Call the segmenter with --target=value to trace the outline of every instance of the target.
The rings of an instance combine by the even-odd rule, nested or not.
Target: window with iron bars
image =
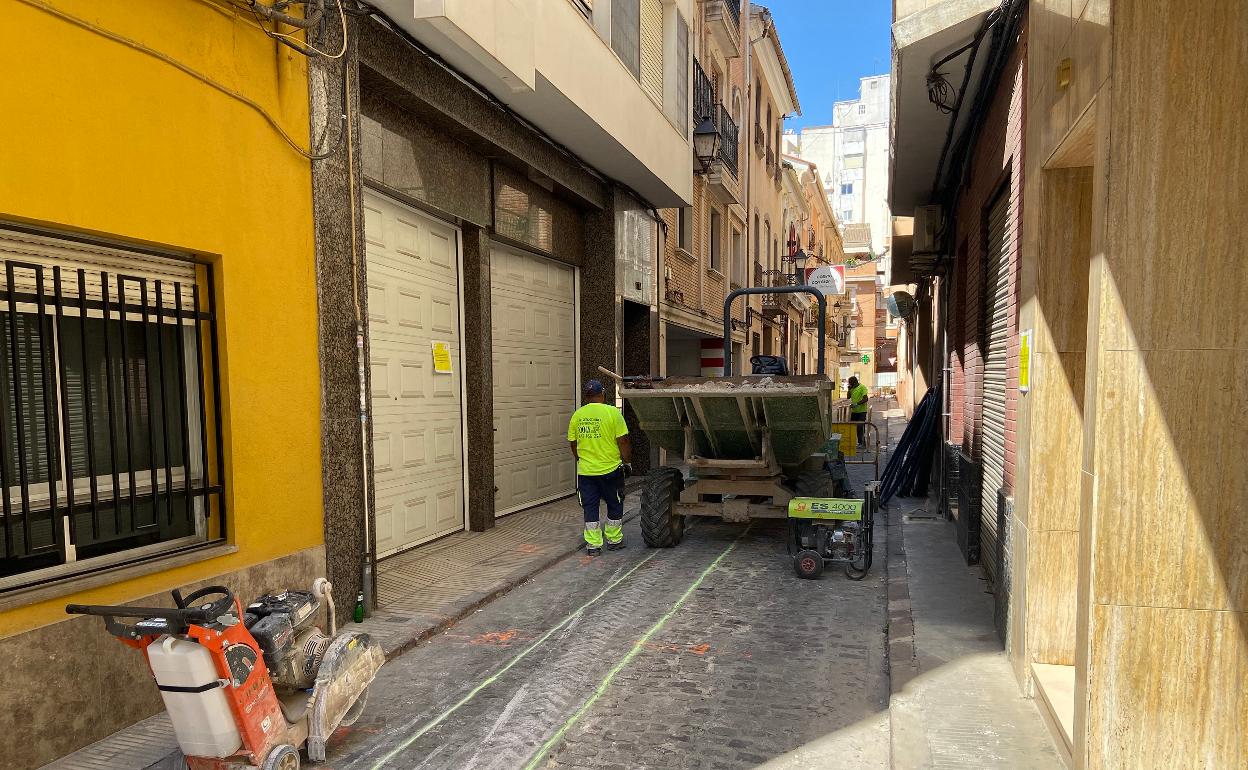
[[[221,420],[214,396],[220,388],[211,267],[38,235],[0,229],[0,332],[0,484],[4,489],[0,529],[0,591],[18,588],[224,539],[223,488],[209,478],[223,478]]]

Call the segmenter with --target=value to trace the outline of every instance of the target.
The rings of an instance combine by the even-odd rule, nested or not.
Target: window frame
[[[692,254],[693,246],[693,211],[692,207],[680,207],[676,209],[677,223],[677,248],[687,253]]]
[[[723,226],[723,215],[713,208],[709,211],[708,234],[708,269],[723,274],[723,256],[722,252]]]
[[[223,437],[219,399],[220,375],[212,265],[183,256],[7,224],[0,226],[0,342],[5,343],[0,376],[0,536],[0,596],[159,555],[223,544],[226,536]],[[92,449],[102,432],[107,437],[107,468]],[[33,536],[37,526],[52,542],[39,545]],[[103,368],[88,368],[99,355],[103,340]],[[24,399],[25,379],[40,384]],[[92,343],[88,322],[102,322]],[[9,320],[33,315],[35,334],[29,324]],[[118,447],[123,426],[128,435],[123,455]],[[38,351],[23,358],[19,350],[32,344]],[[105,519],[111,519],[112,533],[101,536]],[[25,410],[33,407],[29,437]]]

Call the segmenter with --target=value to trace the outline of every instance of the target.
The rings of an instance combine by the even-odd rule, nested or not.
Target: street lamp
[[[710,165],[716,156],[721,137],[712,117],[706,117],[698,125],[693,132],[694,153],[702,165],[704,173],[709,172]]]

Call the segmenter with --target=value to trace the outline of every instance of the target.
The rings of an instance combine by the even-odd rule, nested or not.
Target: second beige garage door
[[[575,469],[566,438],[567,422],[577,405],[575,307],[575,273],[572,267],[496,245],[491,253],[493,397],[495,452],[496,516],[508,513],[575,492]]]

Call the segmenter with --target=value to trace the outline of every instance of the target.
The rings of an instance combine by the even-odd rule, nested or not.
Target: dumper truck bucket
[[[672,377],[643,388],[622,387],[621,394],[636,414],[642,431],[656,444],[689,460],[756,460],[767,457],[782,467],[798,466],[820,449],[832,432],[832,423],[844,420],[844,406],[835,398],[833,382],[820,374],[796,376],[747,376],[714,378]]]

